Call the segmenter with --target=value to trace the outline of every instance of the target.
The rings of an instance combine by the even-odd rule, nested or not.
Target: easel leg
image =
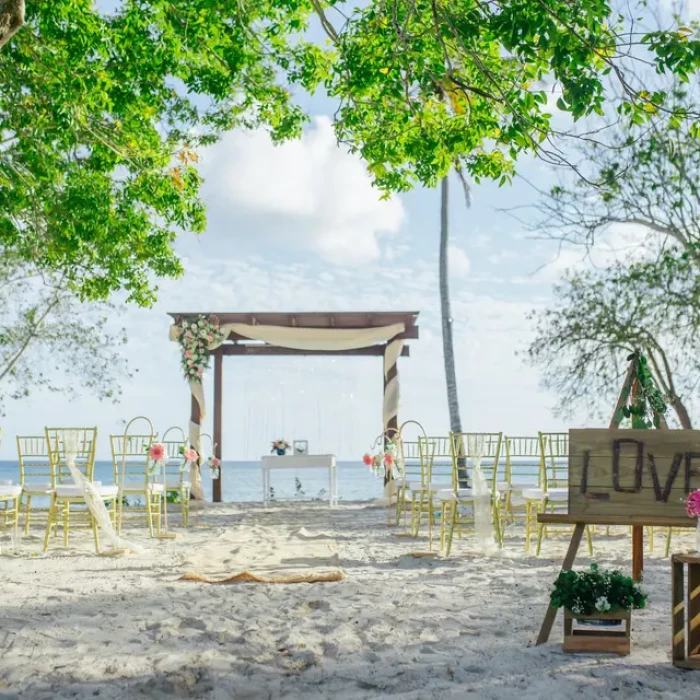
[[[633,579],[636,582],[641,582],[643,575],[643,559],[644,535],[642,526],[633,526],[632,531],[632,551]]]
[[[580,545],[585,528],[585,524],[578,522],[575,526],[567,553],[563,562],[561,571],[564,572],[571,569]],[[548,641],[558,610],[550,605],[547,611],[540,630],[536,643],[536,645],[541,645]]]

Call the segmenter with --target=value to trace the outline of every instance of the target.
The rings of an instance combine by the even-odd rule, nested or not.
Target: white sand
[[[533,646],[553,581],[569,540],[563,536],[548,540],[541,559],[524,555],[522,535],[510,531],[503,554],[492,559],[475,555],[469,540],[456,541],[450,560],[414,559],[409,552],[425,550],[428,542],[397,538],[383,523],[387,512],[349,504],[332,512],[320,505],[294,503],[267,511],[255,506],[211,506],[190,530],[177,529],[178,539],[152,541],[139,529],[126,531],[151,549],[142,556],[96,557],[87,531],[75,532],[69,551],[57,546],[42,556],[40,528],[23,540],[20,556],[7,555],[9,538],[3,533],[0,563],[0,698],[332,698],[336,700],[400,696],[402,700],[461,698],[511,700],[632,698],[662,700],[700,699],[700,672],[677,671],[670,663],[670,572],[661,537],[655,554],[646,558],[646,586],[650,594],[649,609],[633,613],[633,654],[626,658],[563,655],[560,617],[548,646]],[[247,569],[264,574],[334,571],[339,565],[348,577],[342,582],[292,585],[256,584],[213,585],[176,580],[188,570],[216,577]],[[625,534],[596,540],[596,561],[629,569],[630,538]],[[673,548],[681,551],[693,545],[693,535],[684,535]],[[589,561],[582,550],[579,566]]]

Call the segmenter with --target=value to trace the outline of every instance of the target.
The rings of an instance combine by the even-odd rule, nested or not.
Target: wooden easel
[[[643,574],[643,568],[644,524],[653,525],[658,523],[646,522],[642,524],[635,524],[633,519],[618,521],[614,518],[608,518],[586,519],[582,516],[575,518],[571,516],[538,515],[538,522],[574,522],[574,531],[561,569],[562,573],[568,571],[572,568],[586,526],[591,524],[612,525],[632,525],[632,559],[633,577],[635,581],[640,581]],[[610,429],[618,429],[621,421],[620,415],[621,410],[627,403],[629,397],[639,390],[637,384],[637,359],[635,356],[631,361],[609,424]],[[548,641],[558,610],[550,605],[545,616],[535,645],[541,645]],[[663,429],[668,428],[664,416],[659,415],[659,427]],[[679,519],[679,523],[673,523],[682,525],[683,521]],[[667,519],[669,523],[673,519]]]

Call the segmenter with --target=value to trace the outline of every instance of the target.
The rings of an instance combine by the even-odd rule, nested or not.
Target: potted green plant
[[[629,654],[631,641],[631,609],[645,608],[647,596],[633,579],[617,570],[603,570],[595,563],[584,572],[570,571],[562,572],[554,583],[550,598],[552,607],[564,607],[564,652],[595,652]],[[621,629],[624,622],[625,628]]]

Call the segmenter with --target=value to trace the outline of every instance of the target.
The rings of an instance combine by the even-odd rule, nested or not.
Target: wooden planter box
[[[610,653],[624,655],[629,655],[631,648],[631,611],[622,611],[611,613],[602,613],[590,615],[580,615],[564,610],[564,641],[563,650],[567,653]],[[622,622],[620,626],[602,627],[579,627],[575,625],[575,621],[589,621],[613,620]]]
[[[700,670],[700,555],[673,554],[672,559],[672,658],[674,666],[682,668]]]

